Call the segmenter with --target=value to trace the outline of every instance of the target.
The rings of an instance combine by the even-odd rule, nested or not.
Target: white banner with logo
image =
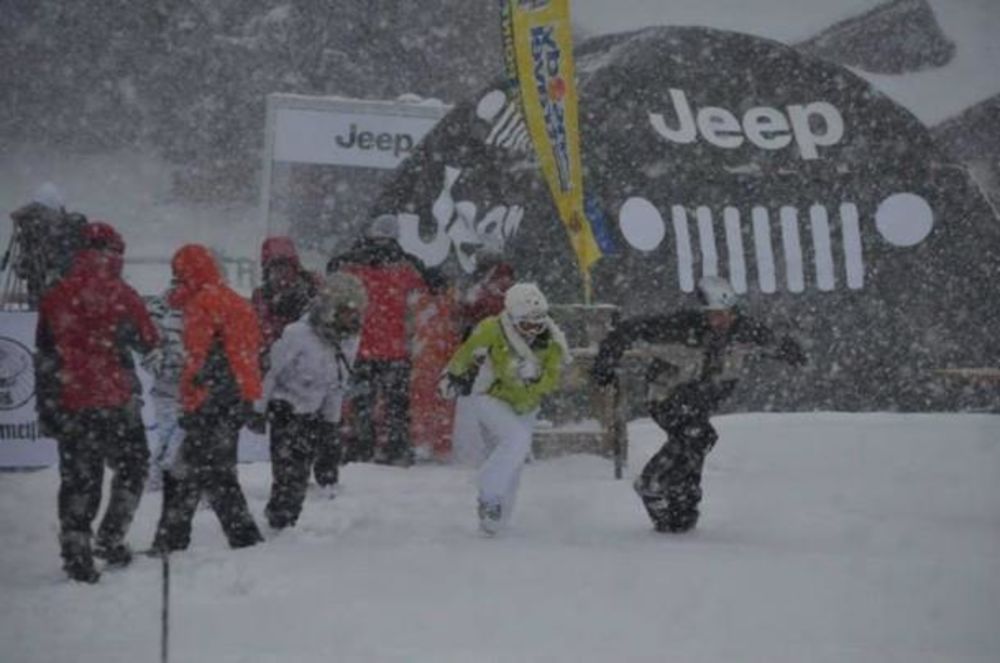
[[[383,102],[274,94],[268,97],[268,129],[271,146],[270,160],[281,162],[323,164],[388,169],[395,168],[451,108],[442,104],[426,105],[404,102]]]
[[[39,467],[57,464],[58,458],[56,441],[39,435],[35,399],[35,380],[33,362],[35,332],[37,317],[36,312],[0,312],[0,467],[13,468]],[[243,429],[240,434],[239,459],[243,462],[269,460],[267,438]],[[142,415],[147,427],[147,437],[151,446],[156,446],[157,433],[152,400],[146,396]],[[144,393],[148,392],[151,382],[150,377],[140,369],[138,372]]]

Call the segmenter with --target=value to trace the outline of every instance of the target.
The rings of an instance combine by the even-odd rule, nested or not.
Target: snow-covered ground
[[[707,461],[703,523],[689,536],[652,533],[627,480],[615,481],[608,461],[581,455],[536,462],[527,467],[511,530],[492,540],[476,533],[472,471],[446,466],[419,466],[408,470],[362,465],[346,466],[341,494],[332,501],[310,494],[299,526],[249,550],[230,552],[210,511],[197,513],[192,548],[172,557],[171,660],[185,662],[484,661],[883,662],[996,662],[1000,655],[1000,417],[987,415],[732,415],[716,419],[722,439]],[[160,561],[141,557],[127,570],[106,573],[98,586],[79,586],[62,579],[56,545],[56,470],[0,475],[0,661],[68,663],[159,661]],[[632,448],[629,481],[658,446],[661,434],[647,419],[629,426]],[[241,465],[241,478],[258,518],[269,490],[269,465]],[[160,499],[153,493],[145,498],[129,539],[138,547],[149,543]]]

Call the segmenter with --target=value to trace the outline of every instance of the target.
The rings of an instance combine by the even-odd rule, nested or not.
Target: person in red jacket
[[[475,252],[475,265],[467,286],[459,296],[456,309],[456,321],[460,339],[464,340],[478,323],[487,317],[501,314],[504,309],[504,299],[506,291],[515,283],[515,274],[512,266],[504,260],[502,250],[498,244],[486,242]]]
[[[139,295],[120,278],[125,245],[118,233],[107,223],[93,222],[83,229],[83,244],[66,276],[47,291],[40,303],[36,339],[36,404],[42,431],[58,440],[60,483],[58,502],[61,552],[66,573],[74,580],[94,583],[100,578],[92,557],[101,556],[114,566],[131,562],[131,552],[123,541],[144,489],[149,453],[140,414],[139,385],[129,351],[146,353],[159,343],[158,334]],[[91,524],[100,506],[105,462],[113,471],[110,500],[96,536],[96,546],[91,549]]]
[[[253,291],[251,301],[261,327],[261,356],[265,361],[271,346],[281,335],[284,328],[302,317],[317,292],[320,280],[317,275],[304,269],[292,240],[285,235],[266,238],[261,247],[262,284]]]
[[[185,431],[178,461],[164,477],[163,509],[152,548],[156,551],[183,550],[189,545],[192,519],[202,494],[206,495],[221,524],[230,546],[236,548],[251,546],[263,539],[250,512],[236,473],[238,433],[252,411],[252,403],[262,396],[262,387],[259,360],[260,334],[258,321],[249,303],[224,284],[215,259],[205,246],[190,244],[179,249],[171,261],[176,285],[170,296],[170,305],[182,310],[184,358],[179,387],[182,412],[180,422]]]
[[[370,221],[360,242],[344,255],[332,259],[327,266],[327,274],[342,270],[359,278],[365,287],[369,302],[363,318],[360,345],[353,376],[355,387],[353,399],[357,445],[351,455],[353,459],[405,466],[413,464],[414,454],[409,433],[410,346],[407,326],[410,293],[425,289],[443,289],[442,279],[437,273],[426,269],[418,259],[405,253],[398,244],[399,228],[395,215],[383,214]],[[386,444],[376,452],[376,431],[374,412],[378,396],[383,398],[384,418],[387,426]]]

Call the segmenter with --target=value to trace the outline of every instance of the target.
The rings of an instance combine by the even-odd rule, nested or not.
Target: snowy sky
[[[811,37],[838,21],[855,16],[881,4],[882,0],[679,0],[571,0],[573,22],[588,34],[612,33],[657,25],[700,25],[754,34],[793,44]],[[1000,92],[1000,0],[928,0],[945,34],[957,44],[956,57],[947,66],[929,71],[901,76],[881,76],[857,72],[889,96],[910,110],[928,126],[932,126]]]
[[[786,42],[796,42],[810,37],[835,22],[861,13],[881,4],[882,0],[754,0],[617,0],[571,0],[571,11],[574,22],[589,33],[598,34],[619,32],[657,25],[701,25],[755,34]]]

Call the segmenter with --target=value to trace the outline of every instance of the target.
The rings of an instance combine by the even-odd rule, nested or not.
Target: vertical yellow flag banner
[[[589,270],[602,255],[585,215],[576,87],[571,38],[568,0],[501,0],[502,29],[507,74],[520,99],[523,115],[545,178],[585,279],[585,297],[590,301]]]

